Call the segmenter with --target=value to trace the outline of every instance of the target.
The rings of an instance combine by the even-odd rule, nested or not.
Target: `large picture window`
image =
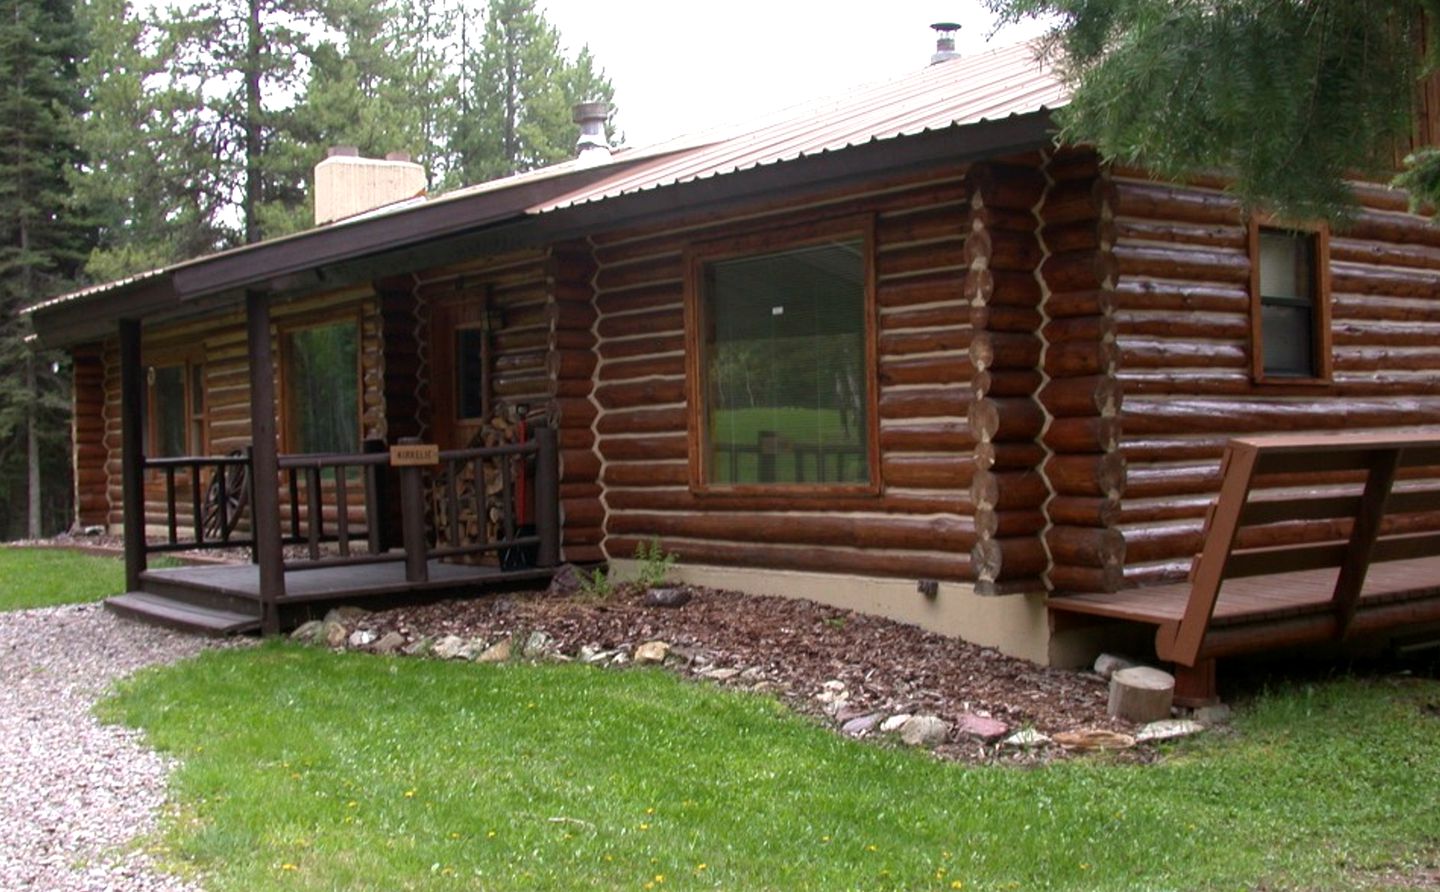
[[[868,488],[875,483],[874,455],[868,245],[866,235],[851,231],[835,237],[773,251],[728,256],[700,251],[692,254],[691,313],[696,326],[697,354],[693,361],[692,442],[699,452],[698,484],[704,487],[813,487]]]
[[[290,329],[282,333],[282,350],[286,449],[299,453],[353,453],[359,450],[359,414],[358,327],[356,322],[348,320]]]
[[[1330,350],[1328,276],[1328,248],[1325,230],[1299,230],[1251,224],[1251,290],[1253,372],[1257,381],[1311,381],[1327,379],[1330,373]]]

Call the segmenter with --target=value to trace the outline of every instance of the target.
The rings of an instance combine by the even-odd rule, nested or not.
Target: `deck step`
[[[128,592],[105,599],[105,607],[115,613],[147,623],[215,637],[220,637],[253,631],[260,628],[260,615],[193,604],[148,592]]]

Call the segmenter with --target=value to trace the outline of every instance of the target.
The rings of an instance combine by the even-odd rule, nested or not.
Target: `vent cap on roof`
[[[950,22],[938,22],[929,26],[937,33],[936,51],[931,57],[930,61],[932,65],[961,57],[955,48],[954,32],[960,30],[961,24]]]
[[[605,133],[605,124],[611,112],[610,104],[601,100],[576,103],[573,108],[573,121],[581,127],[577,143],[577,160],[580,166],[589,166],[606,162],[611,159],[611,151]]]

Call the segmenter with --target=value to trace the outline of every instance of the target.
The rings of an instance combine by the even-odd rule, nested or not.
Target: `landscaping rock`
[[[465,639],[455,635],[446,635],[435,642],[432,651],[437,658],[444,659],[457,659],[467,644]]]
[[[376,654],[388,655],[398,652],[405,644],[405,637],[398,632],[390,631],[373,643],[372,649]]]
[[[331,620],[325,620],[322,629],[326,645],[331,648],[340,648],[344,646],[348,637],[348,630],[343,623]]]
[[[538,659],[545,656],[552,648],[552,639],[546,632],[535,630],[524,636],[523,644],[520,648],[521,656],[530,659]]]
[[[900,739],[908,745],[915,746],[933,747],[947,740],[952,729],[951,724],[934,715],[917,715],[910,718],[899,727]]]
[[[506,637],[487,648],[476,657],[476,662],[483,663],[498,663],[510,660],[512,655],[512,641],[511,637]]]
[[[295,641],[310,644],[314,643],[323,636],[324,626],[323,620],[312,620],[303,624],[292,631],[290,638]]]
[[[908,713],[902,713],[890,717],[881,722],[880,729],[882,733],[892,733],[899,730],[912,716]]]
[[[638,664],[646,664],[663,663],[670,650],[670,644],[659,640],[646,642],[637,647],[634,654],[634,661]]]
[[[1231,711],[1228,705],[1221,703],[1194,709],[1190,716],[1193,720],[1207,726],[1228,724],[1231,718]]]
[[[401,652],[407,656],[422,657],[430,653],[432,645],[432,640],[428,637],[422,636],[422,637],[403,647]]]
[[[1104,729],[1079,729],[1054,734],[1053,741],[1069,749],[1088,750],[1100,750],[1129,749],[1137,743],[1136,738],[1129,735]]]
[[[348,638],[348,646],[355,649],[363,648],[370,644],[377,639],[377,635],[374,631],[366,629],[360,629],[353,632]]]
[[[828,706],[841,704],[849,698],[848,690],[842,681],[832,679],[823,683],[821,691],[815,695],[815,699]]]
[[[842,732],[851,736],[864,736],[876,728],[884,717],[883,713],[875,712],[850,719],[842,724]]]
[[[337,622],[343,624],[351,624],[370,615],[369,611],[353,605],[345,605],[329,610],[324,618],[324,622]]]
[[[1102,652],[1096,659],[1093,666],[1094,672],[1108,681],[1116,671],[1134,667],[1136,663],[1122,656]]]
[[[678,608],[683,606],[691,600],[693,594],[687,587],[659,587],[648,590],[643,597],[642,603],[647,607]]]
[[[474,660],[489,647],[489,641],[481,637],[474,637],[467,640],[456,653],[455,658],[468,661]]]
[[[1005,723],[990,717],[970,713],[966,713],[959,718],[956,729],[959,734],[976,737],[987,742],[991,742],[1003,737],[1009,732],[1009,728]]]
[[[1196,721],[1187,719],[1166,719],[1145,724],[1135,735],[1136,740],[1142,742],[1162,741],[1195,734],[1205,730],[1205,726]]]
[[[1051,738],[1043,733],[1027,727],[1004,739],[1003,743],[1008,746],[1027,748],[1038,746],[1051,742]]]
[[[558,568],[552,578],[548,591],[550,595],[567,596],[579,593],[583,589],[584,576],[574,565],[567,563]]]
[[[1108,711],[1111,716],[1138,723],[1155,722],[1169,717],[1172,704],[1175,680],[1170,674],[1151,667],[1137,666],[1115,671],[1110,680]]]
[[[720,682],[727,681],[734,678],[740,674],[740,670],[733,668],[711,668],[701,673],[702,677],[711,679]]]

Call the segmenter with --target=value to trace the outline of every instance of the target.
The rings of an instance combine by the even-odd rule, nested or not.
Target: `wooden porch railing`
[[[533,555],[534,567],[552,567],[559,563],[558,446],[554,429],[537,425],[532,439],[518,444],[440,452],[437,467],[391,467],[389,452],[371,450],[356,454],[278,455],[282,544],[307,546],[306,559],[282,561],[286,571],[404,560],[407,582],[426,582],[428,561],[515,549]],[[169,538],[164,543],[144,543],[144,553],[242,546],[255,547],[254,535],[232,535],[234,502],[223,497],[235,476],[244,472],[252,489],[251,458],[243,456],[146,459],[144,469],[163,473]],[[479,541],[461,544],[454,528],[463,500],[455,482],[468,465],[482,481],[485,461],[496,462],[502,471],[498,506],[502,521],[499,537],[486,536],[483,522]],[[384,535],[391,498],[387,480],[392,469],[399,478],[399,510],[403,540],[399,552],[391,548]],[[207,535],[201,480],[204,469],[210,469],[210,486],[220,485],[219,535]],[[177,471],[189,468],[193,526],[190,538],[180,535]],[[517,524],[521,504],[513,475],[522,466],[534,489],[533,524]],[[438,530],[428,521],[427,476],[447,503],[450,530]],[[488,516],[491,497],[481,484],[468,495],[478,516]],[[352,519],[352,505],[363,508],[363,522]]]
[[[155,553],[212,548],[247,547],[253,545],[253,537],[236,535],[236,522],[249,501],[251,459],[247,451],[245,455],[144,458],[143,467],[146,472],[159,472],[163,477],[167,535],[165,543],[145,543],[146,553]],[[188,471],[190,536],[182,536],[178,477],[180,471]]]

